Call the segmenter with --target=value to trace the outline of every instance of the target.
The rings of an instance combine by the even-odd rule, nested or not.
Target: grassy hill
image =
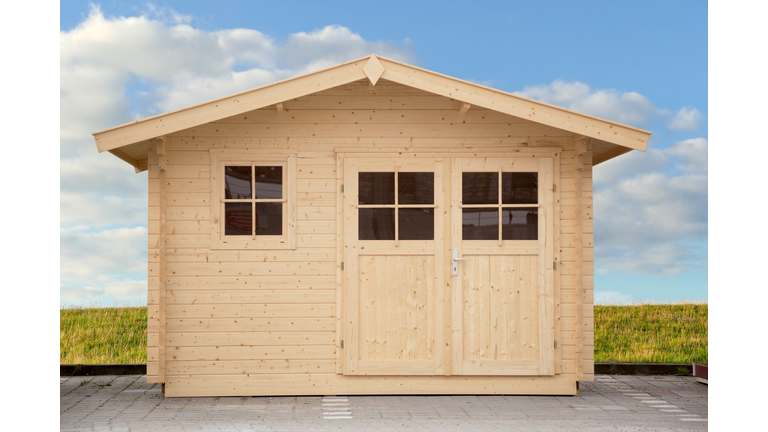
[[[708,359],[708,304],[641,304],[633,306],[595,306],[595,362],[707,363]],[[126,308],[72,308],[60,310],[60,364],[91,364],[146,363],[147,307],[130,307]]]

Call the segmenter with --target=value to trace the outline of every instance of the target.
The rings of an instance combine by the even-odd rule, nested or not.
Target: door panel
[[[434,318],[434,257],[413,255],[389,255],[385,256],[359,256],[359,303],[361,336],[358,348],[360,361],[395,360],[427,360],[434,361],[435,337],[434,320],[429,321],[430,317]]]
[[[538,360],[539,340],[537,278],[538,256],[479,255],[468,257],[462,264],[462,284],[464,303],[463,318],[465,341],[463,349],[464,361],[511,360]]]
[[[437,306],[444,306],[444,291],[436,289],[444,285],[444,232],[445,204],[442,192],[443,164],[442,159],[428,158],[407,159],[386,157],[345,158],[344,169],[345,186],[350,185],[344,195],[344,263],[355,263],[345,268],[345,289],[344,294],[345,322],[344,375],[428,375],[443,374],[443,351],[437,352],[436,347],[444,345],[443,312]]]
[[[452,375],[554,375],[554,305],[553,242],[554,230],[552,186],[554,182],[552,158],[519,159],[509,158],[456,158],[452,160],[451,185],[452,196],[451,203],[452,245],[460,258],[458,275],[451,277]]]

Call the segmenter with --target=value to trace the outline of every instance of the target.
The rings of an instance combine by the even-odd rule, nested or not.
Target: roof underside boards
[[[275,105],[280,102],[284,110],[300,110],[312,107],[323,110],[354,108],[359,109],[365,104],[366,96],[415,96],[445,100],[459,116],[461,110],[462,118],[453,120],[466,122],[466,103],[472,104],[468,114],[483,111],[494,118],[494,123],[506,123],[548,135],[582,135],[593,138],[593,165],[635,149],[645,151],[650,132],[574,112],[382,58],[371,56],[298,77],[243,92],[223,98],[93,133],[100,151],[109,151],[134,166],[136,172],[145,171],[149,140],[181,131],[203,130],[212,123],[227,123],[259,110],[257,122],[281,121]],[[355,102],[343,100],[344,95],[355,96]],[[377,113],[378,118],[386,117],[386,109]],[[433,133],[450,133],[450,128]],[[392,99],[393,109],[399,101]],[[378,108],[382,98],[377,98]],[[425,116],[425,109],[418,113]],[[369,133],[377,137],[373,130]],[[449,118],[445,123],[452,124]]]

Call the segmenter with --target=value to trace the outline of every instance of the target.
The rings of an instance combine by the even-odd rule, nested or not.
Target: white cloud
[[[695,108],[689,107],[684,107],[678,111],[668,126],[672,130],[679,130],[692,131],[698,129],[703,119],[703,114]]]
[[[135,227],[133,228],[117,228],[94,232],[81,231],[71,228],[61,228],[60,258],[61,262],[60,276],[63,283],[74,285],[78,280],[81,284],[98,280],[99,276],[112,279],[113,275],[128,273],[147,273],[147,236],[148,232],[146,227]]]
[[[147,280],[115,280],[111,281],[102,281],[102,285],[97,287],[91,286],[81,287],[61,284],[60,289],[61,306],[75,305],[73,306],[98,306],[102,307],[121,306],[131,306],[146,305],[147,301]]]
[[[68,303],[143,298],[146,302],[147,174],[135,175],[131,167],[111,155],[98,153],[91,132],[150,115],[183,107],[365,56],[373,52],[398,60],[413,63],[415,58],[410,42],[369,41],[345,27],[332,25],[312,31],[294,33],[282,45],[266,34],[253,29],[227,29],[208,31],[195,28],[190,17],[169,8],[147,4],[137,17],[106,17],[98,6],[92,6],[88,17],[74,29],[60,33],[60,148],[61,298]]]
[[[73,226],[61,228],[60,241],[60,296],[62,305],[92,305],[109,306],[146,304],[147,292],[147,228],[143,227],[105,229],[98,231],[86,231],[94,226],[105,225],[105,221],[93,223],[80,221],[82,225],[78,227]]]
[[[683,171],[695,173],[704,173],[708,172],[708,140],[704,138],[695,138],[674,143],[670,148],[664,150],[664,154],[678,158],[678,162],[677,167]]]
[[[706,243],[708,235],[708,202],[707,139],[698,138],[679,142],[666,149],[645,154],[639,153],[607,162],[595,168],[595,187],[594,195],[596,272],[603,274],[618,271],[652,274],[676,274],[689,270],[701,270],[706,268]],[[680,174],[674,174],[673,167],[679,168]]]
[[[592,89],[589,85],[579,82],[566,82],[559,80],[554,80],[551,84],[525,87],[522,91],[514,92],[515,94],[602,118],[637,127],[643,127],[653,120],[671,117],[672,111],[657,108],[648,98],[636,92],[622,92],[615,89]],[[693,107],[684,107],[679,110],[670,121],[668,127],[672,130],[685,130],[690,131],[698,129],[704,117],[702,113]]]
[[[596,166],[593,171],[593,181],[594,185],[601,185],[612,184],[622,178],[639,173],[643,173],[655,171],[663,167],[667,163],[667,158],[663,151],[651,148],[645,152],[633,151],[625,155],[610,160]]]
[[[404,48],[389,42],[379,41],[373,42],[364,40],[359,34],[354,33],[349,29],[335,24],[309,33],[301,32],[291,35],[284,47],[284,53],[287,64],[293,67],[303,67],[309,69],[320,69],[374,53],[386,57],[400,60],[409,63],[415,63],[415,57],[410,48],[410,41],[406,39]]]
[[[255,68],[237,73],[233,71],[216,77],[204,76],[195,77],[166,86],[157,86],[155,93],[155,105],[163,112],[180,108],[209,100],[226,95],[291,77],[296,74],[289,70],[267,70]]]
[[[622,92],[612,89],[593,90],[589,85],[579,82],[568,83],[560,80],[555,80],[549,85],[542,85],[525,87],[522,91],[514,92],[519,95],[580,112],[625,124],[636,126],[644,125],[652,118],[670,115],[669,111],[657,109],[645,96],[635,92]]]

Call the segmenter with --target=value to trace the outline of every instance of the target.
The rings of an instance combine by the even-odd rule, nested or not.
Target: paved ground
[[[579,397],[511,396],[413,396],[255,397],[163,398],[158,384],[147,384],[144,376],[60,377],[60,431],[383,431],[398,430],[427,431],[506,431],[529,430],[558,431],[692,431],[707,430],[708,400],[707,386],[695,382],[692,377],[599,375],[595,382],[581,384]]]

